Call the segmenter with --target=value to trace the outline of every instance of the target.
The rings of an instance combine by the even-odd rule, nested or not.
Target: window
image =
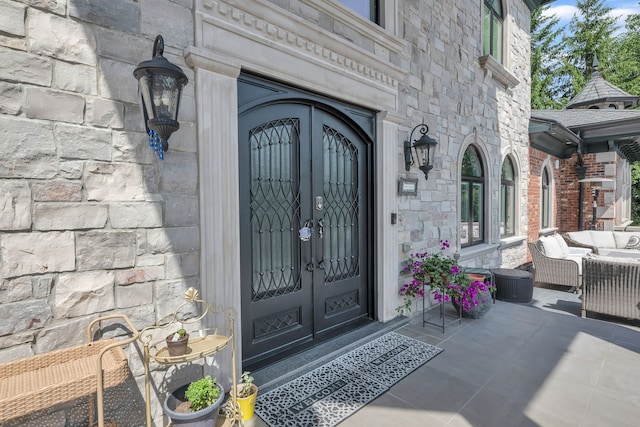
[[[379,23],[379,0],[338,0],[343,4],[373,22]]]
[[[461,177],[461,220],[460,239],[462,247],[470,246],[484,242],[484,177],[483,166],[478,152],[476,147],[472,145],[466,149],[462,162]]]
[[[541,228],[549,228],[551,223],[550,220],[550,177],[548,169],[544,167],[542,174],[541,201]]]
[[[500,236],[504,237],[515,236],[515,206],[516,201],[515,196],[515,176],[513,163],[510,157],[507,156],[504,161],[502,166],[501,179],[500,206]]]
[[[503,12],[501,0],[484,0],[483,17],[483,55],[490,55],[502,64],[503,60],[502,44],[503,36]]]

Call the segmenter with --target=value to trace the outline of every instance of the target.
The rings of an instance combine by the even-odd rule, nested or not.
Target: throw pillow
[[[560,234],[553,234],[551,237],[555,238],[559,245],[562,251],[563,255],[563,257],[565,257],[569,255],[569,247],[565,240],[564,239]]]
[[[552,258],[565,258],[566,255],[563,252],[558,241],[554,237],[550,236],[541,236],[540,241],[544,250],[545,256]]]
[[[631,236],[625,247],[625,249],[636,249],[640,250],[640,236]]]

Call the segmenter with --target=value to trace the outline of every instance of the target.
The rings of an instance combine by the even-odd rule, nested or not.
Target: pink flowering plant
[[[443,301],[447,302],[452,301],[466,312],[479,304],[486,304],[483,295],[496,288],[490,281],[483,282],[478,280],[471,280],[454,258],[450,257],[444,253],[450,246],[448,241],[440,241],[441,248],[439,252],[431,254],[427,252],[412,255],[401,273],[412,275],[412,281],[401,286],[399,293],[404,299],[404,303],[396,309],[400,314],[409,313],[415,301],[425,297],[425,291],[431,292],[435,301],[439,303]]]

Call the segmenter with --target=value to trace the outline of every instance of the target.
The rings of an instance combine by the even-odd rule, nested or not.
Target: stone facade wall
[[[60,1],[0,0],[0,144],[0,363],[83,342],[85,325],[99,314],[126,313],[140,329],[176,307],[186,287],[200,287],[205,277],[200,236],[225,231],[213,226],[203,232],[203,162],[209,162],[199,147],[212,126],[225,129],[223,137],[237,131],[223,127],[229,111],[204,112],[212,122],[200,123],[203,112],[196,110],[195,73],[185,62],[185,47],[193,57],[210,50],[239,68],[243,66],[228,50],[215,51],[223,41],[211,36],[233,28],[238,41],[246,33],[269,40],[265,45],[282,47],[293,58],[309,57],[309,69],[325,71],[327,80],[346,74],[363,87],[370,84],[378,90],[371,103],[397,104],[387,112],[392,119],[385,124],[395,155],[378,157],[377,172],[393,164],[401,177],[418,178],[418,196],[392,195],[380,203],[397,207],[398,225],[381,219],[377,230],[396,233],[398,262],[418,251],[438,249],[440,239],[449,240],[467,267],[514,267],[525,262],[529,210],[524,202],[519,207],[520,235],[506,243],[499,238],[500,171],[505,155],[514,157],[518,176],[519,201],[528,199],[529,42],[529,11],[521,0],[505,0],[508,60],[504,69],[519,82],[511,87],[481,64],[481,0],[389,1],[396,6],[392,38],[327,12],[322,0],[254,0],[262,8],[269,3],[278,13],[264,13],[259,19],[274,20],[274,28],[292,28],[283,23],[284,10],[319,27],[299,29],[291,46],[284,31],[273,34],[269,25],[245,29],[234,14],[220,18],[240,3],[209,0],[116,0]],[[160,162],[146,144],[133,69],[140,61],[150,59],[153,41],[159,30],[165,38],[165,57],[184,70],[190,81],[183,92],[179,117],[181,128],[169,139],[170,151]],[[471,143],[477,144],[485,162],[487,217],[486,244],[467,250],[458,245],[460,168],[463,151]],[[416,167],[404,172],[403,143],[415,125],[425,122],[438,143],[434,168],[427,181]],[[221,78],[210,69],[202,68],[199,95],[213,87],[224,87],[226,99],[234,100],[233,72]],[[397,273],[377,294],[388,308],[397,302],[398,283],[406,280]],[[194,40],[194,8],[207,17],[207,32],[201,41]],[[302,82],[280,72],[277,63],[271,72],[257,58],[255,63],[263,74],[293,84]],[[206,272],[208,278],[234,277],[238,264]],[[217,205],[204,213],[208,220],[238,216],[237,212],[220,212]],[[140,386],[142,373],[138,353],[129,358]],[[236,289],[217,286],[216,293],[233,302]],[[347,79],[325,85],[324,93],[336,94]],[[351,65],[364,62],[375,66],[346,68],[351,55],[358,58]],[[334,52],[322,46],[340,39]],[[220,175],[236,177],[237,171],[220,170]],[[159,420],[161,409],[155,402],[154,418]],[[235,147],[225,139],[225,149],[232,153]],[[293,52],[305,45],[312,53]],[[200,111],[209,102],[200,98]],[[252,41],[254,50],[264,46]],[[397,75],[408,76],[396,83]]]

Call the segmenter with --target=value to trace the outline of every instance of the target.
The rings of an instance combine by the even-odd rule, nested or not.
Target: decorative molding
[[[492,77],[496,80],[500,82],[509,88],[513,88],[519,84],[519,79],[515,76],[501,64],[494,59],[491,55],[486,55],[479,58],[479,64],[486,72],[490,72]]]
[[[294,52],[294,56],[309,61],[312,57],[317,61],[342,69],[369,81],[375,81],[389,88],[397,88],[398,82],[408,77],[408,70],[403,70],[389,62],[388,58],[382,58],[355,45],[349,41],[324,30],[312,23],[282,9],[274,14],[274,3],[266,3],[262,0],[254,0],[234,6],[215,0],[205,0],[203,6],[211,13],[207,14],[198,13],[197,19],[201,19],[201,34],[197,35],[196,40],[198,47],[223,51],[220,47],[220,43],[225,43],[226,39],[219,37],[215,40],[203,37],[207,26],[214,26],[218,35],[223,31],[229,31],[259,44],[290,53]],[[381,28],[377,35],[385,33]],[[395,39],[386,33],[390,40]],[[243,52],[237,52],[240,58]],[[260,17],[268,17],[268,21]],[[378,42],[380,37],[373,40]]]

